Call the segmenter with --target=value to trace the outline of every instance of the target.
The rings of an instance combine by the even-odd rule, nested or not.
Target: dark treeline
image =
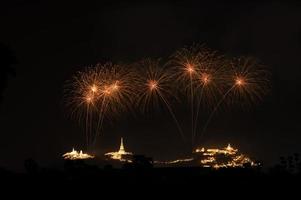
[[[79,184],[92,182],[101,180],[99,184],[105,184],[112,185],[120,183],[126,187],[132,184],[175,184],[210,185],[229,187],[232,185],[241,184],[257,186],[263,186],[266,184],[274,184],[279,185],[286,184],[290,184],[297,180],[301,180],[301,166],[299,158],[299,154],[294,154],[293,156],[281,157],[279,164],[276,165],[268,170],[263,170],[262,167],[252,167],[247,165],[242,168],[226,168],[216,169],[197,167],[154,167],[151,159],[141,156],[134,159],[132,163],[124,163],[121,168],[116,168],[111,165],[107,164],[102,167],[82,160],[65,160],[62,169],[52,168],[46,168],[40,167],[38,163],[32,159],[28,159],[24,161],[24,167],[27,172],[21,173],[17,173],[2,169],[0,171],[1,180],[5,180],[10,182],[25,183],[58,183]]]

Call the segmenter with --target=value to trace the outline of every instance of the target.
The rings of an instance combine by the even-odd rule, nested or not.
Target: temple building
[[[239,167],[243,167],[246,165],[248,165],[252,167],[256,167],[260,164],[253,161],[247,156],[243,154],[239,154],[237,149],[233,148],[229,143],[228,146],[225,147],[221,149],[211,149],[199,148],[195,149],[196,159],[201,161],[200,162],[201,166],[205,167],[222,168]]]
[[[123,138],[121,138],[121,141],[119,150],[116,152],[109,152],[104,155],[109,158],[114,160],[118,160],[124,162],[131,162],[132,158],[132,155],[134,155],[130,152],[126,152],[124,146],[123,142]]]
[[[69,152],[65,153],[62,157],[64,158],[62,159],[69,160],[78,160],[91,159],[95,157],[92,155],[86,154],[88,153],[83,153],[82,150],[78,151],[74,150],[74,147],[71,152]]]
[[[184,166],[182,165],[191,166],[196,166],[207,167],[216,169],[223,168],[228,168],[239,167],[243,168],[247,166],[252,167],[257,167],[261,165],[261,164],[252,160],[246,155],[239,153],[238,149],[233,148],[229,143],[226,147],[220,149],[218,148],[208,148],[201,147],[196,149],[191,157],[181,159],[166,161],[156,161],[153,163],[165,166],[163,165]]]

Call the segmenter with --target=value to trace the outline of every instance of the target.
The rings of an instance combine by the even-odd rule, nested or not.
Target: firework
[[[120,114],[125,112],[131,107],[132,101],[136,93],[135,93],[132,80],[134,76],[133,72],[126,67],[122,65],[115,65],[111,63],[106,63],[102,65],[98,64],[99,71],[98,79],[103,81],[100,86],[98,96],[98,119],[96,128],[96,132],[93,144],[95,144],[97,138],[100,134],[102,127],[104,118],[109,118],[111,122],[113,118],[114,118]]]
[[[173,74],[175,75],[177,80],[181,83],[184,89],[184,91],[188,93],[188,95],[186,95],[190,98],[190,102],[191,106],[190,108],[191,114],[191,141],[193,146],[194,130],[193,132],[194,126],[194,84],[193,84],[195,79],[197,78],[198,70],[200,63],[199,63],[201,55],[201,51],[199,46],[194,46],[187,48],[183,48],[177,51],[172,55],[171,64],[173,65],[175,73]]]
[[[84,71],[78,73],[73,77],[72,81],[68,81],[66,85],[66,93],[65,97],[67,106],[71,109],[71,116],[77,118],[79,122],[84,121],[85,126],[86,144],[88,148],[91,138],[93,114],[97,109],[96,105],[99,98],[98,93],[98,89],[101,84],[100,80],[99,80],[97,75],[98,73],[97,69],[91,67],[87,67]]]
[[[140,80],[140,90],[139,88],[140,93],[140,97],[137,104],[141,105],[143,111],[147,111],[149,107],[157,106],[161,102],[166,106],[174,121],[177,126],[178,130],[181,135],[183,140],[185,139],[183,132],[176,117],[170,104],[168,100],[169,97],[176,97],[172,93],[172,76],[170,75],[170,71],[166,69],[166,66],[160,66],[160,59],[156,60],[146,59],[137,64],[143,69],[148,69],[141,73]]]
[[[71,108],[71,115],[76,117],[80,123],[84,122],[86,141],[88,147],[95,143],[98,136],[101,134],[104,120],[106,119],[111,122],[121,114],[127,113],[133,110],[134,106],[138,106],[145,113],[162,105],[167,109],[175,123],[181,136],[186,140],[178,121],[172,108],[171,100],[178,100],[178,92],[183,92],[187,98],[190,105],[191,129],[191,143],[193,147],[199,137],[203,136],[210,122],[215,114],[222,105],[234,106],[241,105],[244,107],[255,104],[261,101],[263,97],[269,89],[268,74],[264,67],[255,59],[247,57],[228,59],[216,52],[199,45],[194,45],[191,47],[183,48],[175,52],[167,63],[162,64],[160,59],[155,60],[147,59],[136,63],[132,65],[118,65],[110,63],[100,64],[95,65],[77,73],[67,85],[67,89],[65,94],[67,106]],[[203,127],[202,132],[198,133],[200,112],[203,116],[206,109],[211,111]]]
[[[261,100],[268,90],[269,86],[268,75],[268,71],[256,60],[252,58],[248,57],[243,57],[239,58],[232,59],[229,64],[229,68],[230,76],[228,73],[229,81],[228,79],[229,88],[224,94],[214,108],[208,118],[203,128],[201,135],[202,138],[212,118],[220,106],[225,100],[227,96],[230,103],[235,103],[235,105],[250,105],[256,103]]]
[[[170,62],[174,69],[174,75],[178,81],[182,84],[183,91],[187,94],[188,99],[190,99],[191,125],[191,139],[192,147],[194,144],[195,136],[197,129],[199,112],[202,101],[204,106],[205,105],[209,106],[213,104],[217,97],[220,92],[219,86],[218,85],[221,81],[223,79],[221,75],[222,70],[221,70],[224,66],[222,60],[222,56],[218,56],[217,53],[208,49],[203,46],[198,45],[194,45],[191,47],[181,49],[174,54],[172,56],[171,62]]]
[[[126,111],[132,105],[133,96],[135,93],[133,83],[134,72],[130,70],[126,67],[122,65],[115,65],[111,63],[105,63],[107,64],[97,66],[104,70],[99,70],[103,73],[100,73],[98,79],[102,80],[102,84],[100,88],[100,94],[99,92],[100,102],[99,100],[101,110],[103,110],[102,105],[105,105],[106,110],[109,114],[106,115],[106,117],[113,117],[121,113]]]
[[[139,82],[138,84],[139,98],[137,102],[138,106],[141,107],[143,112],[148,112],[148,109],[157,107],[161,101],[159,94],[162,94],[162,96],[171,96],[172,92],[171,91],[171,79],[169,73],[165,68],[160,66],[160,60],[145,59],[135,64],[142,70],[139,70],[139,76],[138,78]]]
[[[269,74],[263,65],[259,63],[256,59],[249,57],[242,57],[240,58],[236,58],[231,61],[232,75],[230,78],[230,82],[232,82],[233,87],[233,91],[230,99],[231,103],[239,104],[244,106],[249,105],[255,104],[261,101],[263,97],[269,89]]]
[[[188,93],[188,97],[190,95],[191,99],[194,99],[192,98],[193,90],[192,92],[193,87],[193,83],[195,79],[196,80],[198,76],[198,72],[201,65],[200,61],[201,61],[204,55],[203,53],[205,50],[202,46],[196,45],[187,48],[183,48],[175,52],[171,57],[171,59],[169,63],[173,68],[173,74],[176,80],[181,84],[184,91]]]
[[[111,119],[120,113],[125,111],[132,102],[133,94],[131,83],[132,84],[131,80],[133,72],[127,70],[123,67],[119,65],[115,65],[111,63],[106,63],[104,64],[97,64],[96,66],[87,68],[83,71],[78,73],[73,77],[72,81],[67,84],[66,100],[67,104],[71,109],[72,116],[75,115],[80,122],[85,121],[86,142],[88,147],[95,142],[97,137],[100,133],[104,118],[107,117]]]
[[[221,96],[224,89],[224,85],[226,85],[227,77],[225,71],[226,64],[224,60],[224,57],[220,55],[213,51],[207,50],[202,52],[202,57],[200,58],[197,78],[194,84],[196,88],[195,93],[197,106],[196,108],[196,112],[194,120],[193,139],[194,140],[196,136],[199,123],[198,122],[199,113],[202,105],[204,109],[210,109],[218,102],[218,98]]]

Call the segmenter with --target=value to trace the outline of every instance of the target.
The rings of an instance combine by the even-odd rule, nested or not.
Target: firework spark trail
[[[207,109],[210,108],[213,103],[214,102],[218,102],[217,98],[219,95],[220,93],[222,96],[220,89],[216,84],[217,80],[213,80],[212,75],[209,76],[207,73],[202,79],[201,81],[202,81],[200,88],[200,92],[197,104],[195,119],[194,130],[194,138],[196,139],[197,136],[198,124],[199,126],[198,121],[199,114],[201,109],[200,108],[202,104],[202,102],[204,103]]]
[[[241,57],[232,60],[231,65],[233,71],[235,84],[238,86],[233,95],[240,103],[245,105],[248,104],[255,104],[263,99],[262,98],[266,93],[269,89],[269,82],[268,78],[269,74],[264,68],[264,66],[259,63],[256,59],[249,57]]]
[[[90,125],[89,123],[89,137],[90,139],[89,144],[93,143],[92,142],[91,140],[93,136],[92,137],[93,131],[92,133],[93,129],[92,131],[93,121],[93,114],[91,110],[89,118]],[[90,147],[91,149],[91,146]]]
[[[86,107],[87,107],[86,111],[85,124],[85,128],[86,142],[86,146],[87,150],[89,149],[90,139],[90,132],[91,116],[91,111],[89,103]]]
[[[174,69],[176,73],[175,74],[177,80],[182,83],[187,93],[188,99],[190,99],[190,103],[191,125],[191,144],[193,147],[194,141],[194,91],[194,86],[193,82],[198,72],[198,68],[200,64],[200,59],[202,58],[204,49],[202,46],[194,45],[192,46],[187,48],[183,48],[177,51],[171,56],[171,60],[170,62]]]
[[[159,90],[158,94],[162,99],[167,107],[169,111],[169,112],[171,115],[174,121],[177,126],[178,130],[179,131],[184,142],[185,142],[185,136],[179,123],[173,111],[168,102],[163,96],[163,94],[162,96],[160,91]]]
[[[194,122],[194,139],[196,139],[197,135],[198,123],[198,119],[202,102],[208,109],[214,102],[218,102],[217,96],[222,95],[220,89],[221,91],[221,85],[225,85],[223,83],[225,78],[224,77],[225,63],[223,55],[219,55],[215,51],[208,50],[201,52],[200,65],[198,71],[198,77],[196,83],[197,88],[200,92],[199,96],[196,100],[197,104],[196,112]]]
[[[96,132],[93,144],[97,143],[96,142],[96,138],[99,136],[102,129],[102,124],[105,112],[104,114],[104,103],[106,99],[105,100],[105,96],[103,100],[102,99],[101,107],[99,112],[97,124],[96,128]]]
[[[102,100],[100,108],[100,117],[97,124],[97,129],[94,140],[95,145],[97,138],[100,134],[102,127],[104,119],[110,117],[114,117],[123,111],[129,109],[132,100],[135,96],[133,89],[135,84],[133,80],[133,72],[123,69],[126,67],[122,66],[109,64],[106,64],[106,71],[101,75],[105,80],[101,92],[101,98]],[[110,114],[110,116],[107,115]]]
[[[134,104],[140,105],[142,103],[143,112],[152,105],[157,106],[161,103],[165,105],[185,143],[186,138],[183,132],[170,103],[168,97],[173,97],[177,98],[173,93],[172,81],[174,77],[177,82],[176,89],[183,88],[188,98],[188,103],[191,116],[191,141],[192,149],[197,139],[198,121],[201,105],[209,106],[214,106],[203,128],[200,136],[203,137],[208,126],[217,110],[225,100],[227,98],[231,104],[236,106],[238,101],[239,105],[259,102],[269,87],[266,71],[257,61],[249,57],[243,57],[236,59],[227,60],[222,56],[217,56],[215,52],[196,46],[181,49],[171,56],[170,60],[160,68],[159,61],[148,60],[138,67],[144,69],[143,73],[137,73],[137,70],[129,69],[123,65],[115,65],[111,63],[99,64],[93,67],[86,68],[84,71],[78,72],[68,86],[68,90],[66,94],[67,105],[71,108],[71,116],[76,116],[79,122],[83,121],[87,146],[87,150],[91,145],[96,143],[97,137],[101,134],[104,119],[114,118],[119,114],[132,109]],[[223,72],[225,64],[233,69]],[[165,70],[166,66],[170,66],[172,70]],[[147,73],[144,67],[148,68]],[[221,79],[224,84],[220,84]],[[98,114],[98,118],[93,116]]]
[[[231,62],[231,79],[232,85],[230,89],[225,93],[221,99],[217,104],[211,113],[207,120],[201,133],[202,138],[212,118],[221,104],[226,98],[231,91],[233,99],[238,99],[240,104],[245,103],[249,101],[249,103],[254,103],[262,98],[262,97],[266,92],[268,86],[267,71],[263,69],[261,65],[255,60],[249,57],[244,57],[237,59],[233,59]]]
[[[131,98],[132,97],[130,89],[129,81],[131,77],[131,73],[127,73],[122,67],[108,63],[102,64],[97,64],[96,66],[87,68],[83,71],[76,74],[73,78],[72,82],[68,82],[67,89],[68,91],[66,96],[67,104],[72,110],[71,115],[76,114],[80,122],[83,117],[84,119],[86,141],[88,149],[93,142],[95,136],[97,136],[104,117],[108,117],[106,111],[108,106],[112,116],[128,106]],[[96,129],[92,127],[95,127],[94,120],[95,120],[93,116],[96,112],[99,118],[96,125]],[[105,103],[107,105],[100,105]],[[97,133],[94,133],[95,129]]]
[[[167,108],[173,120],[177,127],[178,131],[182,137],[183,141],[185,141],[185,137],[178,121],[174,112],[165,96],[165,95],[174,96],[171,93],[170,89],[171,81],[170,83],[171,77],[168,71],[164,68],[160,68],[160,60],[154,60],[146,59],[148,60],[139,61],[141,62],[137,64],[141,67],[142,66],[147,67],[147,71],[146,75],[141,77],[140,84],[142,86],[141,92],[142,92],[138,101],[138,102],[142,102],[143,108],[144,113],[147,107],[152,103],[156,105],[160,103],[160,98],[163,103]]]
[[[68,102],[68,107],[69,105],[72,109],[71,115],[77,114],[77,115],[79,122],[83,116],[85,119],[85,131],[86,143],[88,149],[91,132],[90,134],[90,125],[92,122],[92,116],[91,116],[94,108],[93,106],[95,102],[95,100],[94,96],[91,92],[90,90],[90,86],[95,82],[95,76],[93,76],[93,73],[95,73],[88,68],[83,72],[78,72],[73,78],[73,82],[72,84],[68,84],[68,91],[70,96],[67,96]]]
[[[190,83],[191,99],[191,103],[190,101],[191,105],[191,142],[193,148],[194,145],[194,135],[193,131],[194,125],[194,100],[193,91],[193,87],[192,78],[190,74]]]
[[[235,88],[235,85],[233,85],[223,96],[214,108],[210,115],[209,116],[205,124],[201,133],[200,138],[202,138],[212,118],[219,107],[225,99],[230,92]]]
[[[104,119],[104,117],[108,103],[107,103],[103,105],[102,105],[100,113],[102,114],[100,116],[99,114],[98,125],[97,123],[96,133],[93,141],[93,145],[95,145],[97,140],[97,137],[99,137],[101,132]],[[103,101],[104,104],[105,100],[105,98]]]
[[[202,86],[200,95],[197,107],[195,119],[194,130],[194,136],[193,136],[195,139],[197,130],[198,119],[200,107],[203,95],[205,85],[203,84]]]
[[[88,151],[89,145],[89,136],[88,131],[89,127],[88,126],[89,122],[88,124],[89,120],[89,106],[87,106],[86,119],[85,129],[86,129],[85,133],[86,137],[86,147]]]

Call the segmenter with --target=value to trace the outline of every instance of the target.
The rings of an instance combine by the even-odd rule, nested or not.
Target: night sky
[[[143,1],[139,3],[131,1],[113,2],[93,1],[85,2],[55,3],[51,1],[16,1],[12,0],[0,6],[0,43],[9,46],[17,58],[16,77],[10,79],[1,104],[0,117],[0,165],[7,168],[16,169],[22,168],[23,160],[31,157],[41,163],[48,164],[73,147],[84,148],[84,135],[81,126],[75,121],[71,119],[63,101],[64,83],[85,66],[107,61],[130,63],[146,57],[156,58],[161,57],[165,58],[181,47],[195,43],[200,43],[229,56],[255,56],[271,70],[272,89],[260,104],[247,110],[237,109],[226,109],[215,116],[209,127],[202,144],[209,147],[225,145],[229,142],[242,151],[263,161],[267,166],[278,161],[279,156],[301,151],[301,136],[299,121],[301,75],[301,3],[296,2],[284,3],[274,1],[241,3],[237,0],[226,3],[215,1],[200,2],[186,1],[177,1],[173,2],[161,1],[151,3]],[[114,121],[106,123],[103,136],[99,140],[97,152],[101,153],[118,148],[120,135],[124,137],[126,148],[132,152],[144,154],[160,159],[174,158],[183,155],[186,150],[168,113],[163,112],[142,117],[127,113]],[[185,118],[190,117],[179,110],[185,128]]]

